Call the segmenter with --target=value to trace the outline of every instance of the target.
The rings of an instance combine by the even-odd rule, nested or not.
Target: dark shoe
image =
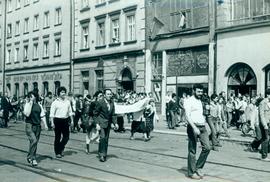
[[[99,162],[100,161],[101,162],[105,162],[106,161],[104,156],[100,156]]]
[[[62,158],[61,154],[57,154],[56,157],[57,158]]]
[[[200,180],[202,178],[199,176],[195,173],[195,174],[188,176],[190,178],[196,180]]]
[[[267,157],[265,158],[260,159],[265,162],[270,162],[270,158]]]
[[[32,161],[30,158],[27,158],[27,162],[30,164]]]

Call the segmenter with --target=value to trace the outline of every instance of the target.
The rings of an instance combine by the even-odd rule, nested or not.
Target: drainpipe
[[[73,6],[74,8],[73,0],[70,0],[70,71],[69,75],[70,75],[69,81],[70,91],[73,91],[74,90],[73,86],[74,80],[74,66],[73,62],[74,54],[74,45],[73,47],[74,39],[73,35],[74,31],[74,26],[73,26],[75,23],[73,13],[74,13],[73,8],[74,10]]]
[[[2,59],[3,57],[2,64],[2,92],[4,95],[5,91],[5,71],[6,55],[6,21],[7,9],[7,5],[6,1],[3,1],[4,5],[4,12],[3,16],[4,16],[3,28],[2,33],[3,31],[3,38],[2,51],[3,55]]]

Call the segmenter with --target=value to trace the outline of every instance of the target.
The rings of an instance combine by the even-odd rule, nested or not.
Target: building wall
[[[217,75],[216,82],[217,88],[217,92],[227,91],[228,78],[226,75],[227,70],[234,64],[240,62],[248,64],[252,68],[256,75],[257,79],[257,94],[264,94],[265,86],[265,75],[264,68],[269,64],[270,58],[270,53],[269,49],[270,45],[270,32],[269,27],[259,27],[257,28],[251,28],[242,30],[219,33],[217,36],[217,69],[216,71]]]
[[[57,73],[63,74],[63,76],[48,79],[50,91],[54,92],[52,81],[58,81],[69,90],[70,87],[69,82],[69,75],[70,53],[71,49],[70,42],[70,33],[71,29],[70,24],[70,5],[69,1],[56,0],[36,1],[38,0],[29,1],[29,4],[24,4],[26,1],[20,1],[21,3],[20,7],[16,8],[15,0],[13,0],[11,6],[12,6],[11,11],[7,11],[7,16],[6,25],[11,24],[12,26],[11,36],[6,39],[6,48],[11,50],[10,62],[8,64],[6,58],[6,84],[11,84],[10,96],[15,93],[14,86],[15,82],[20,84],[20,90],[24,90],[21,88],[23,80],[29,82],[29,91],[33,81],[38,81],[38,85],[41,86],[43,81],[40,76],[43,74],[55,75]],[[60,49],[60,54],[56,55],[55,50],[56,47],[55,43],[56,38],[61,40]],[[60,22],[56,24],[56,9],[61,8]],[[44,42],[49,41],[48,52],[48,56],[44,56]],[[48,26],[44,26],[45,22],[45,18],[44,16],[45,12],[49,12],[49,17]],[[29,18],[28,32],[24,32],[25,18]],[[24,46],[28,45],[28,58],[24,59]],[[34,16],[38,15],[38,24],[37,28],[34,28]],[[15,33],[16,21],[20,21],[19,33]],[[34,44],[38,44],[38,48],[37,57],[34,57]],[[19,47],[19,53],[17,62],[15,62],[15,49]],[[41,75],[31,79],[27,77],[32,74],[35,75]],[[43,88],[39,88],[40,92]],[[24,93],[20,92],[21,96]]]
[[[144,90],[145,80],[145,64],[143,51],[145,47],[145,12],[144,1],[138,0],[131,1],[119,0],[107,0],[100,4],[96,4],[96,1],[89,1],[88,5],[84,6],[81,1],[77,0],[75,3],[75,29],[74,40],[75,38],[74,47],[74,93],[84,93],[82,86],[83,84],[82,72],[89,70],[89,93],[92,94],[97,90],[98,90],[96,80],[96,73],[95,71],[98,66],[100,70],[99,62],[102,62],[102,68],[104,72],[103,79],[105,88],[110,88],[115,92],[119,87],[119,82],[121,79],[121,74],[124,68],[130,68],[135,84],[135,90],[140,91]],[[127,15],[135,13],[135,41],[127,41]],[[120,37],[119,42],[115,43],[111,41],[112,33],[111,29],[112,25],[111,20],[115,17],[119,17],[119,25]],[[105,23],[105,45],[99,46],[97,42],[98,37],[98,24],[101,18]],[[83,37],[82,32],[82,27],[86,25],[89,27],[89,47],[85,49],[82,45],[82,41]]]

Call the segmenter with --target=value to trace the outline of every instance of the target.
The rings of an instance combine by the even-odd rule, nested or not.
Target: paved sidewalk
[[[177,127],[174,129],[168,129],[166,121],[162,120],[155,124],[154,132],[165,134],[178,135],[187,136],[186,129],[186,127],[181,125],[182,126]],[[248,133],[250,134],[246,136],[243,136],[242,132],[234,127],[230,127],[232,128],[229,128],[230,138],[221,136],[221,140],[234,142],[238,142],[246,144],[250,143],[253,139],[253,138],[251,135],[252,132]],[[126,116],[124,119],[125,120],[124,127],[128,130],[130,130],[131,126],[131,123],[128,123]],[[160,115],[159,118],[162,118]]]

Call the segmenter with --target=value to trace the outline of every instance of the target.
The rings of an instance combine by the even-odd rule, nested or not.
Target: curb
[[[222,137],[221,135],[220,139],[223,141],[232,142],[244,144],[250,144],[251,142],[251,140],[245,140],[237,138],[232,138]],[[186,132],[172,131],[156,130],[154,128],[153,132],[155,133],[164,134],[174,135],[183,136],[187,136],[187,133]],[[131,129],[131,127],[125,127],[126,130],[130,131]]]

